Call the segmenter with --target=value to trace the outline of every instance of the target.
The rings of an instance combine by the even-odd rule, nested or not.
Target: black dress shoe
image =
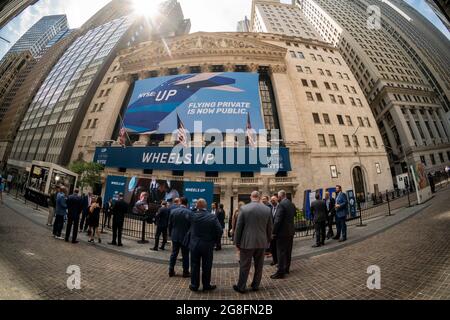
[[[174,277],[175,276],[175,272],[173,270],[169,270],[169,277]]]
[[[203,291],[212,291],[218,288],[217,287],[216,285],[211,285],[206,287],[205,288],[204,286]]]
[[[189,289],[194,292],[198,292],[198,288],[194,287],[191,285],[189,285]]]
[[[74,241],[72,241],[72,244],[76,244],[80,242],[77,240]]]
[[[320,244],[316,244],[311,247],[313,248],[317,248],[321,246]]]
[[[121,247],[124,245],[121,243],[119,243],[118,246]]]
[[[344,242],[348,239],[345,238],[340,240],[338,241],[340,242]]]
[[[191,277],[191,276],[190,272],[183,272],[183,273],[182,277],[185,278],[187,278]]]
[[[245,292],[245,290],[241,290],[237,285],[233,285],[233,290],[239,293],[244,294]]]
[[[151,248],[150,250],[154,251],[158,251],[158,248]]]
[[[278,273],[276,273],[272,275],[269,277],[272,279],[282,279],[284,278],[284,274]]]
[[[259,291],[259,288],[254,287],[253,286],[251,290],[255,292]]]
[[[166,249],[163,247],[158,248],[163,251]],[[157,251],[157,250],[156,249],[156,251]]]
[[[110,242],[107,244],[112,245],[117,245],[117,243],[115,242]]]

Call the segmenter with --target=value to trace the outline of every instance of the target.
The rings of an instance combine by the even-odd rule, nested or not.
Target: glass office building
[[[22,122],[12,150],[12,154],[8,163],[23,168],[33,160],[37,160],[49,162],[58,163],[65,144],[70,137],[70,132],[76,130],[84,115],[82,108],[86,99],[91,99],[90,94],[96,87],[96,80],[105,66],[109,65],[107,62],[116,47],[132,24],[131,19],[127,16],[112,21],[89,31],[73,43],[53,68],[38,91],[29,108]]]
[[[53,15],[51,16],[46,16],[42,18],[36,23],[13,45],[9,52],[21,52],[29,50],[34,58],[39,57],[47,48],[47,44],[57,35],[62,31],[68,31],[67,15]]]

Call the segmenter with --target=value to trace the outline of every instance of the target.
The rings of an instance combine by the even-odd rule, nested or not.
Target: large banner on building
[[[94,157],[94,162],[98,163],[106,167],[115,168],[140,169],[163,170],[167,171],[176,170],[181,170],[195,172],[215,171],[222,172],[277,172],[282,171],[286,172],[291,171],[291,166],[288,148],[279,148],[275,149],[267,148],[190,148],[180,149],[168,147],[97,147]]]
[[[264,129],[259,92],[259,77],[257,73],[240,73],[226,72],[224,73],[211,73],[189,74],[152,78],[136,81],[129,105],[124,118],[124,127],[128,132],[140,134],[152,133],[169,134],[178,129],[180,121],[190,133],[216,129],[221,132],[240,129],[245,131],[249,121],[252,128],[256,130]],[[201,122],[202,126],[194,129],[194,121]]]
[[[162,201],[173,202],[174,199],[184,196],[192,204],[201,198],[206,199],[209,208],[213,202],[214,188],[214,184],[210,182],[173,181],[154,178],[127,177],[117,176],[108,176],[105,194],[105,202],[110,199],[117,200],[118,194],[123,193],[124,199],[129,205],[129,213],[133,212],[133,208],[140,199],[144,192],[146,195],[149,211],[155,213]]]
[[[429,185],[426,173],[426,169],[424,163],[418,162],[414,165],[410,165],[411,172],[415,183],[418,202],[418,204],[421,204],[432,198],[431,188]]]

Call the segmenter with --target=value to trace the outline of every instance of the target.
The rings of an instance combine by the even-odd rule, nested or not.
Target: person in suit
[[[48,203],[49,214],[48,215],[47,226],[51,226],[53,225],[53,221],[55,214],[56,201],[57,195],[60,191],[60,187],[58,186],[56,186],[53,192],[51,192]]]
[[[207,211],[207,202],[203,199],[199,199],[197,202],[197,210],[193,216],[191,223],[191,232],[189,245],[191,257],[191,283],[189,287],[190,290],[195,292],[199,290],[200,282],[200,265],[201,263],[202,275],[202,283],[204,291],[216,290],[217,286],[211,284],[211,272],[212,268],[214,247],[217,242],[222,236],[223,230],[216,216]]]
[[[168,228],[170,212],[167,202],[163,201],[161,207],[158,211],[155,218],[155,223],[157,227],[155,237],[155,242],[154,246],[152,250],[154,251],[158,251],[159,242],[159,240],[162,233],[163,239],[161,246],[162,247],[159,247],[160,250],[165,250],[165,246],[167,242]]]
[[[315,196],[316,200],[311,203],[311,212],[313,216],[313,220],[315,229],[316,239],[316,244],[312,247],[319,247],[325,244],[325,240],[326,224],[328,213],[327,207],[325,201],[321,199],[320,194],[320,190],[317,190]]]
[[[92,204],[92,194],[90,193],[86,194],[83,194],[82,199],[83,210],[82,211],[82,217],[81,217],[79,230],[85,232],[87,231],[88,227],[88,221],[87,221],[89,213],[89,209]]]
[[[172,253],[170,257],[169,266],[169,277],[175,276],[175,267],[179,252],[181,250],[182,257],[183,273],[183,278],[187,278],[190,277],[189,266],[189,248],[185,246],[185,240],[191,225],[191,221],[193,217],[193,213],[188,207],[188,202],[187,198],[183,197],[180,200],[180,206],[177,208],[171,211],[169,222],[169,234],[171,238],[172,242]]]
[[[336,223],[337,235],[332,239],[338,240],[342,242],[347,240],[347,233],[346,218],[348,211],[348,200],[346,194],[342,192],[342,188],[339,184],[336,188],[336,202],[335,206],[336,212]],[[342,239],[340,238],[342,233]]]
[[[262,277],[264,262],[264,253],[271,239],[273,222],[270,208],[260,202],[260,192],[254,191],[251,195],[251,203],[242,207],[237,223],[235,238],[235,244],[240,253],[240,266],[239,279],[237,285],[232,286],[234,290],[240,293],[245,293],[248,276],[253,260],[255,271],[251,287],[253,291],[258,291]]]
[[[67,216],[67,201],[66,203],[67,197],[67,190],[65,186],[60,187],[60,191],[57,196],[56,200],[55,215],[55,220],[53,226],[53,234],[56,239],[64,240],[62,239],[65,239],[61,237],[61,235],[64,224],[65,217]]]
[[[68,242],[72,229],[73,225],[72,243],[78,243],[77,239],[79,222],[81,213],[83,209],[81,196],[80,198],[79,193],[79,189],[75,189],[73,194],[69,196],[67,200],[68,216],[67,224],[66,228],[65,241]]]
[[[272,238],[276,239],[277,253],[278,265],[276,273],[271,276],[272,279],[279,279],[284,278],[286,274],[289,274],[290,268],[294,236],[295,232],[294,223],[294,219],[296,215],[296,208],[289,199],[287,199],[286,191],[282,190],[278,192],[279,205],[275,217]]]
[[[335,215],[335,200],[332,196],[331,198],[330,192],[326,192],[325,195],[325,201],[327,208],[328,214],[327,223],[328,227],[327,236],[327,240],[331,239],[334,235],[333,228],[333,222]]]
[[[271,239],[270,244],[270,251],[272,255],[272,261],[271,266],[274,266],[278,264],[277,254],[276,239]],[[278,209],[278,198],[277,196],[273,196],[270,201],[271,203],[271,207],[272,221],[274,224],[276,214]]]
[[[215,214],[218,219],[219,222],[222,227],[222,230],[226,229],[225,228],[225,213],[223,204],[219,204],[219,209],[218,207],[215,213]],[[221,239],[217,242],[216,247],[216,251],[220,251],[222,249],[221,244]]]
[[[112,238],[112,242],[108,243],[111,245],[123,246],[122,241],[122,233],[125,216],[128,211],[128,204],[125,202],[123,193],[119,193],[119,197],[117,201],[115,201],[111,209],[112,219],[113,217],[112,227],[113,233]]]

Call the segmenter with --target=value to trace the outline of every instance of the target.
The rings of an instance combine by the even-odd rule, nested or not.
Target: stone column
[[[416,141],[419,146],[423,145],[422,136],[421,138],[420,132],[417,127],[414,116],[412,114],[409,108],[407,108],[407,113],[409,116],[410,122],[409,120],[412,129],[416,138]]]
[[[433,145],[433,142],[429,132],[425,124],[425,122],[423,118],[421,112],[420,114],[420,110],[417,110],[417,114],[419,119],[420,126],[421,124],[422,132],[424,133],[426,141],[427,141],[427,145]]]
[[[435,110],[433,110],[434,114],[435,112],[437,129],[441,134],[442,139],[441,139],[443,143],[445,143],[449,142],[449,138],[446,133],[445,128],[444,128],[442,123],[441,120],[444,120],[445,122],[445,118],[443,119],[439,117],[439,113]]]
[[[400,108],[398,105],[394,105],[389,111],[396,125],[400,138],[400,140],[403,145],[403,147],[411,146],[415,146],[414,140],[409,129],[405,118],[402,113]]]
[[[441,119],[443,124],[443,127],[446,133],[447,138],[450,140],[450,125],[449,120],[448,120],[446,115],[442,110],[442,108],[438,108],[436,111],[438,115],[438,119]]]
[[[393,150],[391,151],[394,152],[399,149],[399,147],[396,141],[393,133],[386,119],[382,120],[387,136],[390,144]]]

